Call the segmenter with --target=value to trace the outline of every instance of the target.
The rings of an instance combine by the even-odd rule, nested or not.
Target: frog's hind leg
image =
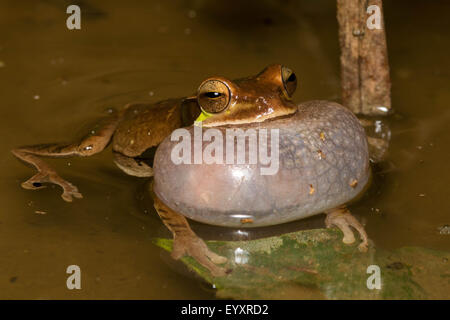
[[[213,276],[225,276],[228,272],[225,268],[217,266],[216,264],[222,264],[226,262],[227,258],[221,256],[211,251],[202,239],[198,237],[190,227],[188,222],[185,217],[177,213],[168,207],[155,196],[154,199],[154,206],[163,222],[173,235],[173,244],[172,257],[177,260],[181,258],[186,254],[191,256],[199,263],[208,269]]]
[[[63,190],[62,198],[67,202],[71,202],[75,198],[82,198],[82,194],[79,192],[77,187],[60,177],[55,170],[39,157],[45,157],[58,158],[78,156],[85,157],[101,152],[109,143],[119,121],[118,115],[107,118],[100,128],[92,135],[85,138],[78,143],[65,144],[61,143],[20,147],[11,151],[17,158],[35,167],[38,172],[29,179],[21,184],[23,188],[34,190],[44,188],[43,183],[53,183],[59,185]]]
[[[343,241],[346,244],[351,244],[355,242],[355,238],[353,232],[350,227],[352,227],[358,232],[360,236],[362,241],[358,247],[361,252],[366,252],[368,249],[368,237],[366,232],[363,227],[360,223],[350,212],[345,206],[341,206],[327,211],[325,212],[327,216],[326,215],[325,223],[327,228],[331,228],[333,225],[339,228],[344,234]]]

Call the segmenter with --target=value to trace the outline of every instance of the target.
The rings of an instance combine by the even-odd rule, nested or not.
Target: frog
[[[371,179],[371,171],[367,137],[364,129],[357,117],[347,108],[335,102],[316,100],[296,104],[293,99],[298,80],[296,75],[290,68],[274,63],[256,75],[236,80],[230,80],[224,77],[212,77],[202,81],[197,92],[197,100],[202,113],[190,127],[178,129],[160,143],[155,153],[152,192],[156,210],[173,235],[172,257],[178,259],[186,255],[192,256],[215,276],[223,276],[232,271],[226,267],[227,259],[212,252],[190,227],[189,220],[207,224],[241,229],[275,225],[293,221],[324,213],[326,228],[338,227],[343,233],[342,241],[346,244],[354,244],[356,239],[352,229],[356,230],[361,240],[358,246],[359,251],[367,252],[369,244],[368,236],[363,226],[349,211],[347,204],[359,198],[367,188]],[[196,161],[195,150],[180,162],[180,157],[190,150],[180,148],[181,141],[188,140],[186,146],[200,145],[203,157],[213,137],[227,137],[227,130],[240,130],[247,142],[240,151],[250,152],[250,136],[244,135],[250,131],[256,135],[255,139],[261,146],[261,136],[267,137],[270,130],[278,130],[278,140],[272,137],[265,142],[275,153],[272,140],[278,142],[278,170],[271,174],[262,174],[263,163],[249,161],[250,156],[240,163],[236,162],[237,155],[230,156],[231,162],[224,161],[227,143],[231,143],[235,151],[238,147],[238,139],[219,143],[222,155],[209,162]],[[215,130],[205,144],[202,138],[208,130]],[[201,128],[201,134],[195,134]]]
[[[25,146],[13,149],[12,154],[21,161],[36,168],[37,173],[20,185],[25,189],[34,190],[45,188],[47,183],[51,183],[60,186],[64,192],[60,195],[67,203],[84,197],[75,185],[61,177],[55,170],[41,158],[45,157],[52,158],[88,157],[102,152],[108,145],[112,143],[113,160],[116,165],[128,175],[145,178],[153,175],[152,165],[154,154],[159,143],[177,127],[190,125],[202,113],[196,102],[195,95],[181,98],[163,100],[155,103],[145,102],[128,103],[119,111],[108,109],[109,114],[98,122],[95,126],[96,130],[92,130],[80,140],[66,143],[62,142]]]
[[[355,115],[348,109],[334,102],[317,100],[297,104],[293,100],[298,80],[296,75],[289,67],[274,63],[255,75],[233,80],[220,76],[209,77],[200,84],[195,95],[152,103],[132,103],[102,120],[97,129],[80,140],[68,143],[54,143],[20,147],[12,150],[14,156],[37,169],[37,173],[21,185],[26,189],[37,190],[45,187],[46,182],[58,185],[64,190],[61,196],[67,203],[83,197],[76,186],[64,179],[41,158],[48,157],[88,157],[104,150],[111,143],[115,164],[127,174],[138,177],[151,178],[150,189],[156,212],[173,236],[172,257],[177,260],[186,255],[193,257],[215,276],[224,276],[232,271],[225,266],[228,259],[213,252],[191,227],[188,219],[203,223],[235,228],[248,228],[280,224],[322,213],[326,214],[325,223],[328,228],[337,227],[343,232],[343,242],[350,245],[356,241],[352,228],[360,234],[361,242],[358,247],[360,251],[368,251],[368,236],[360,222],[349,211],[346,204],[363,192],[370,179],[370,169],[366,136]],[[204,129],[224,130],[228,128],[249,129],[280,129],[280,168],[277,174],[258,178],[260,165],[216,164],[174,164],[170,158],[174,145],[172,134],[181,128],[191,132],[200,126]],[[245,175],[232,173],[246,170],[250,178]]]

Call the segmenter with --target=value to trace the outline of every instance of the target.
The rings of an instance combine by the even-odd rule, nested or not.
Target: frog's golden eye
[[[292,97],[296,89],[297,85],[297,78],[295,74],[292,70],[288,68],[283,66],[281,72],[284,89],[288,97]]]
[[[217,80],[208,80],[201,84],[198,90],[197,100],[201,108],[208,113],[217,113],[221,112],[227,108],[229,104],[230,98],[230,91],[228,87],[224,82]]]

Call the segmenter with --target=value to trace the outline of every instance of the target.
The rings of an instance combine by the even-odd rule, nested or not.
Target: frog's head
[[[275,64],[267,67],[260,73],[255,76],[232,81],[223,77],[212,77],[203,81],[199,87],[197,93],[197,100],[202,112],[196,121],[201,121],[203,126],[210,127],[228,125],[237,125],[264,121],[268,119],[285,116],[295,113],[297,109],[296,105],[292,102],[292,96],[296,89],[297,83],[297,79],[292,70],[279,64]]]

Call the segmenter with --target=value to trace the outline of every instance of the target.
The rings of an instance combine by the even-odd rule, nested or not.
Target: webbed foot
[[[346,244],[351,244],[355,242],[355,237],[353,232],[350,227],[353,227],[359,234],[362,241],[357,248],[362,252],[367,252],[368,248],[368,237],[366,232],[363,227],[360,223],[350,212],[345,206],[326,211],[325,213],[327,214],[325,221],[326,227],[329,228],[335,226],[343,232],[344,236],[342,241]]]
[[[47,187],[42,184],[45,183],[53,183],[58,185],[63,188],[63,193],[61,196],[65,201],[69,202],[73,202],[73,197],[79,199],[83,198],[82,194],[78,190],[78,188],[69,182],[60,177],[56,172],[45,172],[41,171],[36,174],[26,181],[21,184],[24,189],[35,190],[41,189]]]
[[[227,258],[226,258],[215,253],[209,249],[204,241],[200,238],[194,234],[189,236],[184,235],[182,236],[175,236],[174,240],[173,245],[172,257],[177,260],[181,258],[186,255],[193,257],[196,261],[209,270],[214,277],[219,277],[224,276],[230,272],[226,269],[217,265],[223,264],[227,262]]]
[[[166,206],[158,197],[154,196],[154,206],[166,227],[172,232],[174,239],[173,244],[172,257],[177,260],[186,255],[193,257],[196,261],[209,270],[214,277],[224,276],[230,272],[226,269],[217,265],[218,264],[222,264],[227,262],[227,258],[219,255],[211,251],[203,240],[194,233],[185,217]]]

